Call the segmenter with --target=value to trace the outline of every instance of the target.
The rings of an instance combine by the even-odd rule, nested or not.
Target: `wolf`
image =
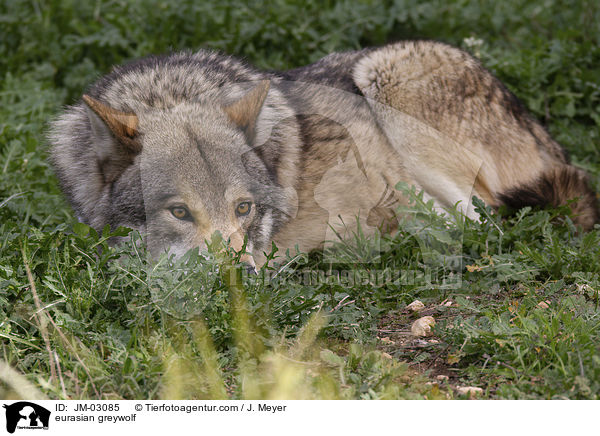
[[[471,199],[476,196],[495,209],[570,204],[573,222],[586,231],[600,221],[597,198],[584,171],[570,164],[567,153],[529,113],[513,94],[473,57],[457,48],[434,41],[405,41],[374,48],[331,54],[310,65],[286,71],[261,71],[232,56],[209,50],[150,56],[118,67],[92,85],[77,103],[69,107],[50,124],[50,159],[62,188],[80,220],[96,228],[126,226],[144,233],[151,254],[167,251],[179,256],[195,246],[202,249],[217,230],[238,251],[245,247],[247,263],[261,263],[274,242],[281,252],[296,249],[308,251],[322,247],[331,234],[344,239],[359,226],[370,231],[396,229],[398,206],[408,202],[395,187],[400,181],[417,187],[440,208],[458,206],[467,217],[476,218]]]

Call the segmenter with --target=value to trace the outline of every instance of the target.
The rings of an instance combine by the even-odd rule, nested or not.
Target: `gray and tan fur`
[[[178,255],[195,246],[203,247],[214,231],[220,231],[237,250],[247,237],[248,249],[260,263],[272,240],[283,251],[296,245],[303,250],[317,249],[331,234],[344,235],[357,222],[366,228],[394,229],[395,209],[405,200],[392,188],[400,181],[418,186],[442,208],[459,203],[466,215],[475,216],[469,201],[475,194],[492,206],[559,205],[576,198],[572,205],[575,223],[587,230],[599,221],[597,201],[584,172],[570,165],[566,153],[526,111],[517,99],[474,58],[455,48],[438,42],[401,42],[375,49],[332,54],[311,65],[286,72],[261,72],[232,57],[209,51],[150,57],[119,67],[92,86],[84,97],[52,123],[50,136],[52,161],[62,187],[81,220],[95,227],[125,225],[145,232],[152,254],[168,249]]]

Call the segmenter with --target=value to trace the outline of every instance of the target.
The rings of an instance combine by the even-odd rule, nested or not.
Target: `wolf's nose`
[[[256,270],[254,266],[247,262],[243,262],[241,263],[245,270],[248,275],[255,275],[257,274]]]

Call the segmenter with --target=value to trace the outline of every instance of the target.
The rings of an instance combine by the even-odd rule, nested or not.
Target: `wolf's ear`
[[[135,114],[122,112],[112,108],[85,94],[82,98],[86,105],[87,114],[91,125],[94,151],[96,155],[99,168],[106,183],[117,180],[126,169],[132,164],[135,157],[142,149],[138,133],[138,119]]]
[[[89,117],[94,135],[98,138],[105,139],[109,132],[125,147],[127,152],[134,154],[140,153],[142,147],[138,137],[138,117],[133,113],[125,113],[112,108],[88,95],[83,95],[82,99],[93,113],[89,113]]]
[[[248,92],[243,97],[236,101],[223,107],[224,110],[234,124],[244,131],[247,138],[248,142],[252,143],[254,141],[256,122],[270,87],[270,80],[262,80]]]

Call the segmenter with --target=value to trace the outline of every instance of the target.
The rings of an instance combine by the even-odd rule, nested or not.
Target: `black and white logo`
[[[21,401],[8,405],[2,405],[6,410],[6,428],[9,433],[14,433],[16,429],[48,429],[50,416],[51,412],[43,407],[31,402]]]

